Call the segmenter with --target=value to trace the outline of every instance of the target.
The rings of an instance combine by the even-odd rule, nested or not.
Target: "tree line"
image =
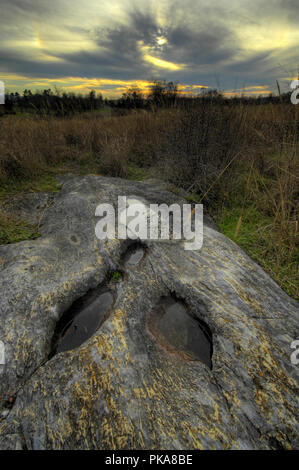
[[[291,92],[281,94],[277,96],[272,95],[256,97],[237,96],[228,98],[220,91],[216,89],[203,89],[201,93],[195,96],[185,95],[179,91],[177,83],[160,80],[155,82],[150,86],[148,94],[144,94],[137,86],[133,86],[124,93],[121,98],[115,99],[104,99],[102,95],[93,90],[84,95],[71,92],[61,92],[57,89],[53,90],[47,89],[33,93],[31,90],[25,89],[22,95],[18,92],[5,94],[5,104],[0,106],[0,110],[3,114],[30,113],[40,115],[70,116],[79,113],[97,111],[106,106],[111,108],[128,110],[135,109],[145,109],[149,110],[157,108],[182,107],[187,107],[195,105],[202,101],[230,105],[239,103],[248,104],[289,103]]]

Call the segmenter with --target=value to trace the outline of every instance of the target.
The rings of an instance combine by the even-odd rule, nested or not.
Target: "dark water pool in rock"
[[[199,360],[212,369],[212,335],[207,325],[203,322],[193,317],[189,314],[187,306],[181,301],[170,296],[161,298],[159,302],[151,312],[148,317],[148,326],[150,331],[156,338],[158,342],[162,347],[170,352],[180,354],[185,360]]]
[[[78,347],[93,335],[107,317],[113,305],[114,299],[114,295],[113,291],[106,287],[99,287],[87,293],[84,297],[77,300],[63,316],[57,324],[53,339],[51,357],[60,352],[74,349]]]
[[[145,255],[145,248],[141,245],[137,244],[139,245],[134,245],[128,248],[128,249],[124,256],[123,261],[124,267],[130,269],[138,266],[144,257]]]

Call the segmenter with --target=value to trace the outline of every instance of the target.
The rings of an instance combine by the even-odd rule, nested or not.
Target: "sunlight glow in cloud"
[[[299,33],[297,38],[291,36],[288,27],[282,27],[277,25],[261,27],[256,25],[251,25],[242,29],[238,33],[245,48],[245,46],[252,51],[262,51],[275,50],[293,46],[296,45],[296,40],[298,44]]]
[[[238,89],[233,90],[229,90],[223,93],[226,96],[231,97],[244,95],[242,96],[260,96],[269,95],[272,91],[266,85],[264,86],[260,85],[256,85],[254,86],[249,86]]]
[[[163,46],[163,45],[167,44],[167,39],[165,37],[161,36],[156,38],[157,43],[159,46]]]
[[[147,53],[144,57],[144,60],[152,64],[156,67],[174,71],[181,70],[185,67],[184,66],[183,64],[177,64],[164,60],[154,57],[148,54]]]

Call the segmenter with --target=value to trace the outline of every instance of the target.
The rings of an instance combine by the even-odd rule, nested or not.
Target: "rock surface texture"
[[[133,242],[128,240],[100,241],[95,237],[95,207],[101,203],[117,204],[117,196],[122,195],[148,203],[185,203],[183,199],[167,191],[167,186],[156,181],[134,182],[97,176],[75,177],[65,177],[62,190],[51,198],[50,205],[41,194],[44,210],[40,224],[41,238],[0,247],[0,338],[5,345],[5,365],[0,366],[0,449],[298,449],[298,366],[290,364],[291,342],[299,336],[298,304],[286,295],[271,278],[231,241],[221,234],[207,221],[204,227],[204,242],[201,251],[185,251],[183,241],[143,241],[144,256],[136,256],[138,263],[125,264],[126,251]],[[75,349],[51,355],[56,324],[75,301],[97,286],[110,286],[114,293],[114,302],[101,325],[91,337]],[[185,352],[190,326],[184,328],[184,315],[190,315],[191,325],[204,325],[212,350],[211,367]],[[159,301],[172,297],[171,309],[178,298],[181,310],[173,316],[179,320],[177,334],[170,310],[162,328],[167,329],[169,319],[171,346],[163,336],[163,331],[155,335],[159,322]],[[113,283],[110,275],[116,271],[122,272],[122,278]],[[31,213],[33,218],[37,200],[33,197]],[[153,322],[151,311],[157,312]]]

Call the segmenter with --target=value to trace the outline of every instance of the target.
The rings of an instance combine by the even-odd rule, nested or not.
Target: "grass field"
[[[183,188],[189,195],[188,199],[197,202],[203,202],[223,232],[237,243],[254,259],[292,296],[298,299],[298,205],[299,185],[298,132],[299,128],[298,107],[287,103],[259,105],[227,105],[203,103],[189,109],[173,108],[154,111],[135,111],[123,116],[110,116],[106,114],[81,114],[70,118],[18,116],[8,116],[0,118],[0,199],[16,193],[32,191],[59,191],[56,176],[69,171],[77,174],[96,173],[139,180],[152,176],[162,178],[173,186]],[[9,243],[38,236],[37,229],[9,216],[0,208],[0,243]]]

